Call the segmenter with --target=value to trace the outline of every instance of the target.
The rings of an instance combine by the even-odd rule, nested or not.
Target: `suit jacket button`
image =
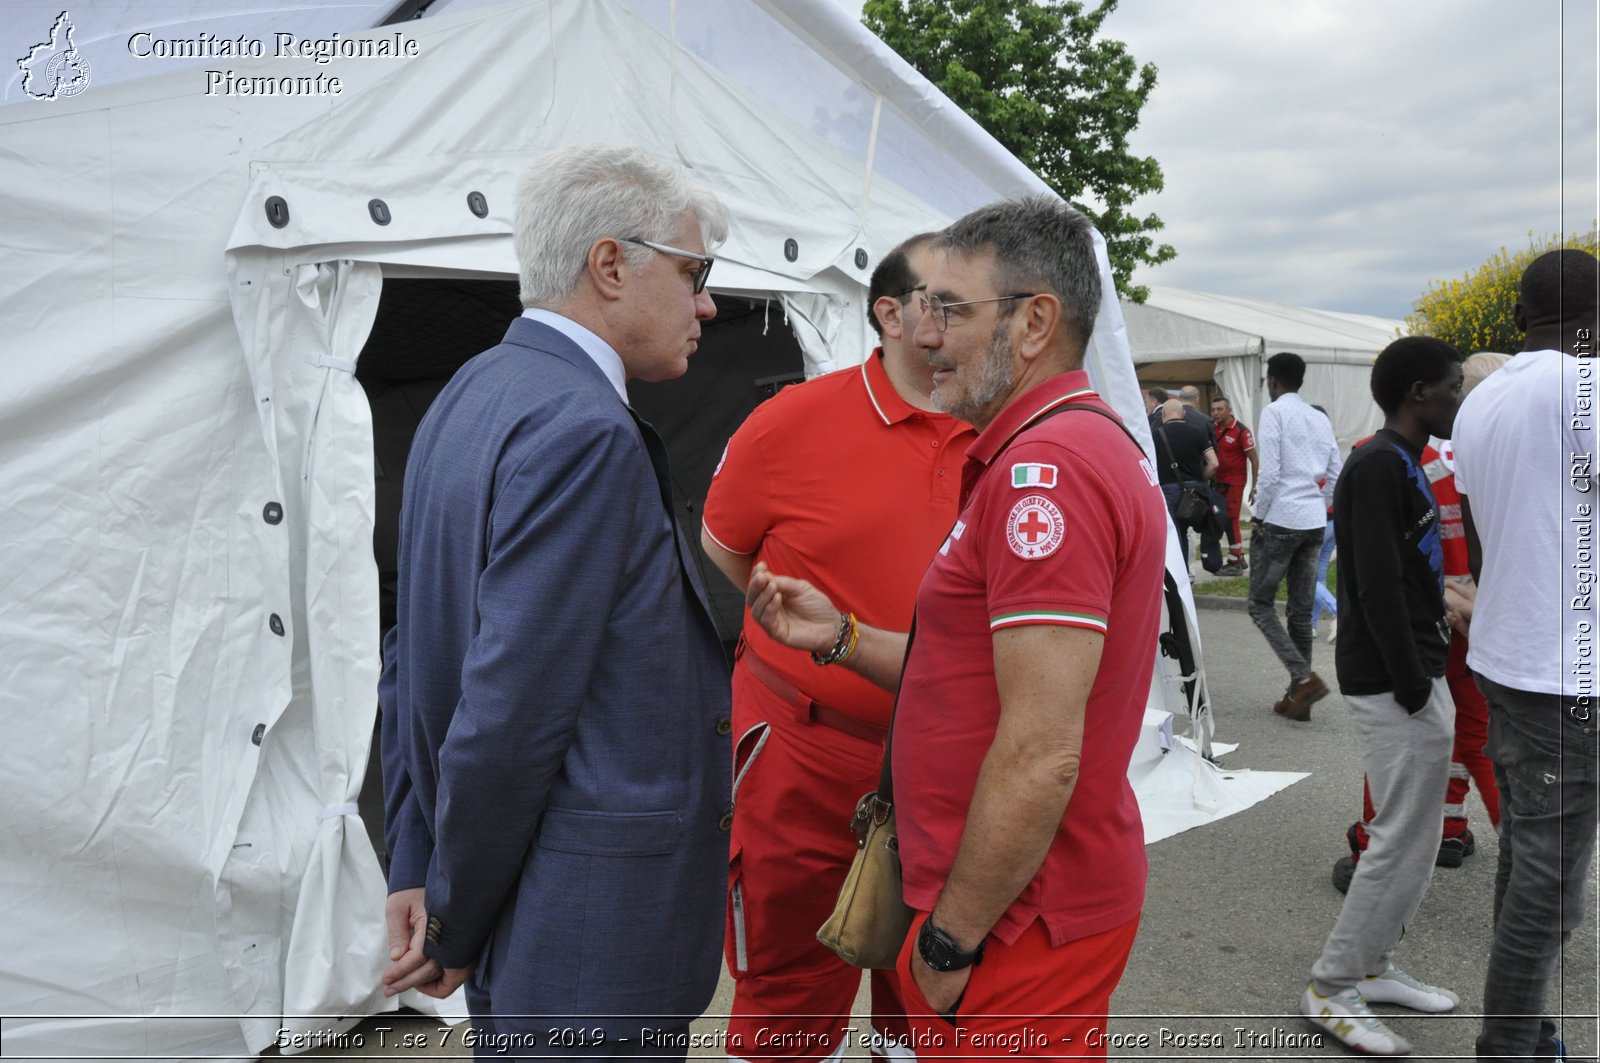
[[[730,831],[733,821],[734,815],[732,810],[725,812],[719,821],[719,829],[725,832]]]
[[[726,736],[731,734],[732,726],[731,719],[723,718],[717,721],[715,725],[715,733],[720,736]]]

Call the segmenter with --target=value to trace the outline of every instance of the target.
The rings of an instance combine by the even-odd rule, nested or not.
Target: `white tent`
[[[1301,395],[1328,410],[1341,448],[1347,452],[1353,443],[1381,426],[1382,414],[1372,400],[1369,385],[1371,366],[1378,352],[1399,336],[1404,322],[1376,317],[1295,307],[1154,285],[1144,305],[1124,301],[1122,307],[1135,364],[1142,368],[1156,364],[1186,382],[1214,379],[1241,421],[1254,428],[1267,398],[1264,387],[1266,358],[1285,349],[1300,355],[1308,364]]]
[[[486,9],[463,1],[397,31],[418,46],[407,58],[273,59],[272,39],[302,8],[172,2],[162,37],[233,36],[265,38],[269,56],[166,65],[110,60],[130,39],[131,4],[74,7],[90,80],[82,92],[46,101],[9,96],[0,113],[0,333],[5,371],[0,380],[0,540],[7,548],[0,631],[8,680],[0,696],[11,729],[0,751],[0,870],[11,905],[0,992],[9,1053],[96,1056],[250,1055],[288,1033],[314,1034],[386,1006],[375,988],[384,957],[381,874],[355,807],[373,721],[378,641],[372,412],[354,373],[385,302],[405,279],[502,282],[514,268],[509,236],[513,182],[531,158],[554,145],[592,139],[634,144],[683,161],[723,195],[735,220],[712,284],[787,321],[810,373],[859,361],[868,349],[861,299],[872,264],[899,240],[1001,196],[1044,190],[1040,181],[829,0],[533,0]],[[1088,363],[1096,383],[1150,446],[1120,315],[1108,291]],[[338,77],[340,95],[208,96],[208,66],[244,79]],[[349,33],[379,21],[383,4],[315,9],[313,33]],[[1168,660],[1152,701],[1203,697],[1203,676],[1179,677]],[[51,15],[26,36],[51,40]],[[1180,618],[1195,629],[1185,581]],[[335,24],[333,9],[366,23]]]

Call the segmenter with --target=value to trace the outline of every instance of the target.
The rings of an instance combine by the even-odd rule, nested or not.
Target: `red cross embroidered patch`
[[[1031,494],[1019,500],[1011,509],[1007,524],[1007,542],[1013,552],[1022,559],[1033,560],[1050,556],[1060,547],[1064,538],[1065,525],[1061,511],[1049,498],[1038,494]]]

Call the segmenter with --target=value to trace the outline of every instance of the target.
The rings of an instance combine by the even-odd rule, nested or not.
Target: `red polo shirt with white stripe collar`
[[[918,410],[898,395],[883,366],[881,347],[859,365],[783,389],[753,411],[729,442],[708,490],[702,527],[721,548],[766,562],[774,573],[806,579],[869,625],[904,632],[909,626],[917,589],[928,562],[957,515],[963,457],[976,434],[971,426],[944,413]],[[783,647],[768,636],[746,611],[743,630],[748,649],[810,698],[880,727],[888,725],[893,696],[843,667],[815,667],[807,652]]]
[[[893,739],[893,768],[906,901],[916,909],[931,910],[952,867],[981,766],[1002,712],[994,672],[992,631],[1025,624],[1057,624],[1104,633],[1103,656],[1088,699],[1079,775],[1067,811],[1041,868],[991,931],[1010,944],[1036,919],[1043,920],[1054,945],[1121,926],[1142,909],[1146,874],[1142,821],[1126,772],[1141,726],[1154,663],[1163,587],[1168,514],[1150,462],[1115,423],[1088,411],[1049,412],[1068,401],[1105,407],[1081,369],[1052,377],[1009,404],[968,448],[960,518],[923,578],[917,602],[917,631],[902,680]]]

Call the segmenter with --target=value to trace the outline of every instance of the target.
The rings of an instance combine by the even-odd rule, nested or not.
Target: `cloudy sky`
[[[1140,271],[1136,280],[1306,306],[1402,318],[1430,280],[1460,276],[1503,246],[1524,247],[1529,235],[1588,228],[1599,212],[1596,177],[1597,5],[1591,0],[1334,0],[1123,0],[1104,30],[1159,70],[1159,81],[1132,141],[1133,151],[1158,158],[1167,188],[1137,205],[1160,216],[1179,257],[1162,267]]]

